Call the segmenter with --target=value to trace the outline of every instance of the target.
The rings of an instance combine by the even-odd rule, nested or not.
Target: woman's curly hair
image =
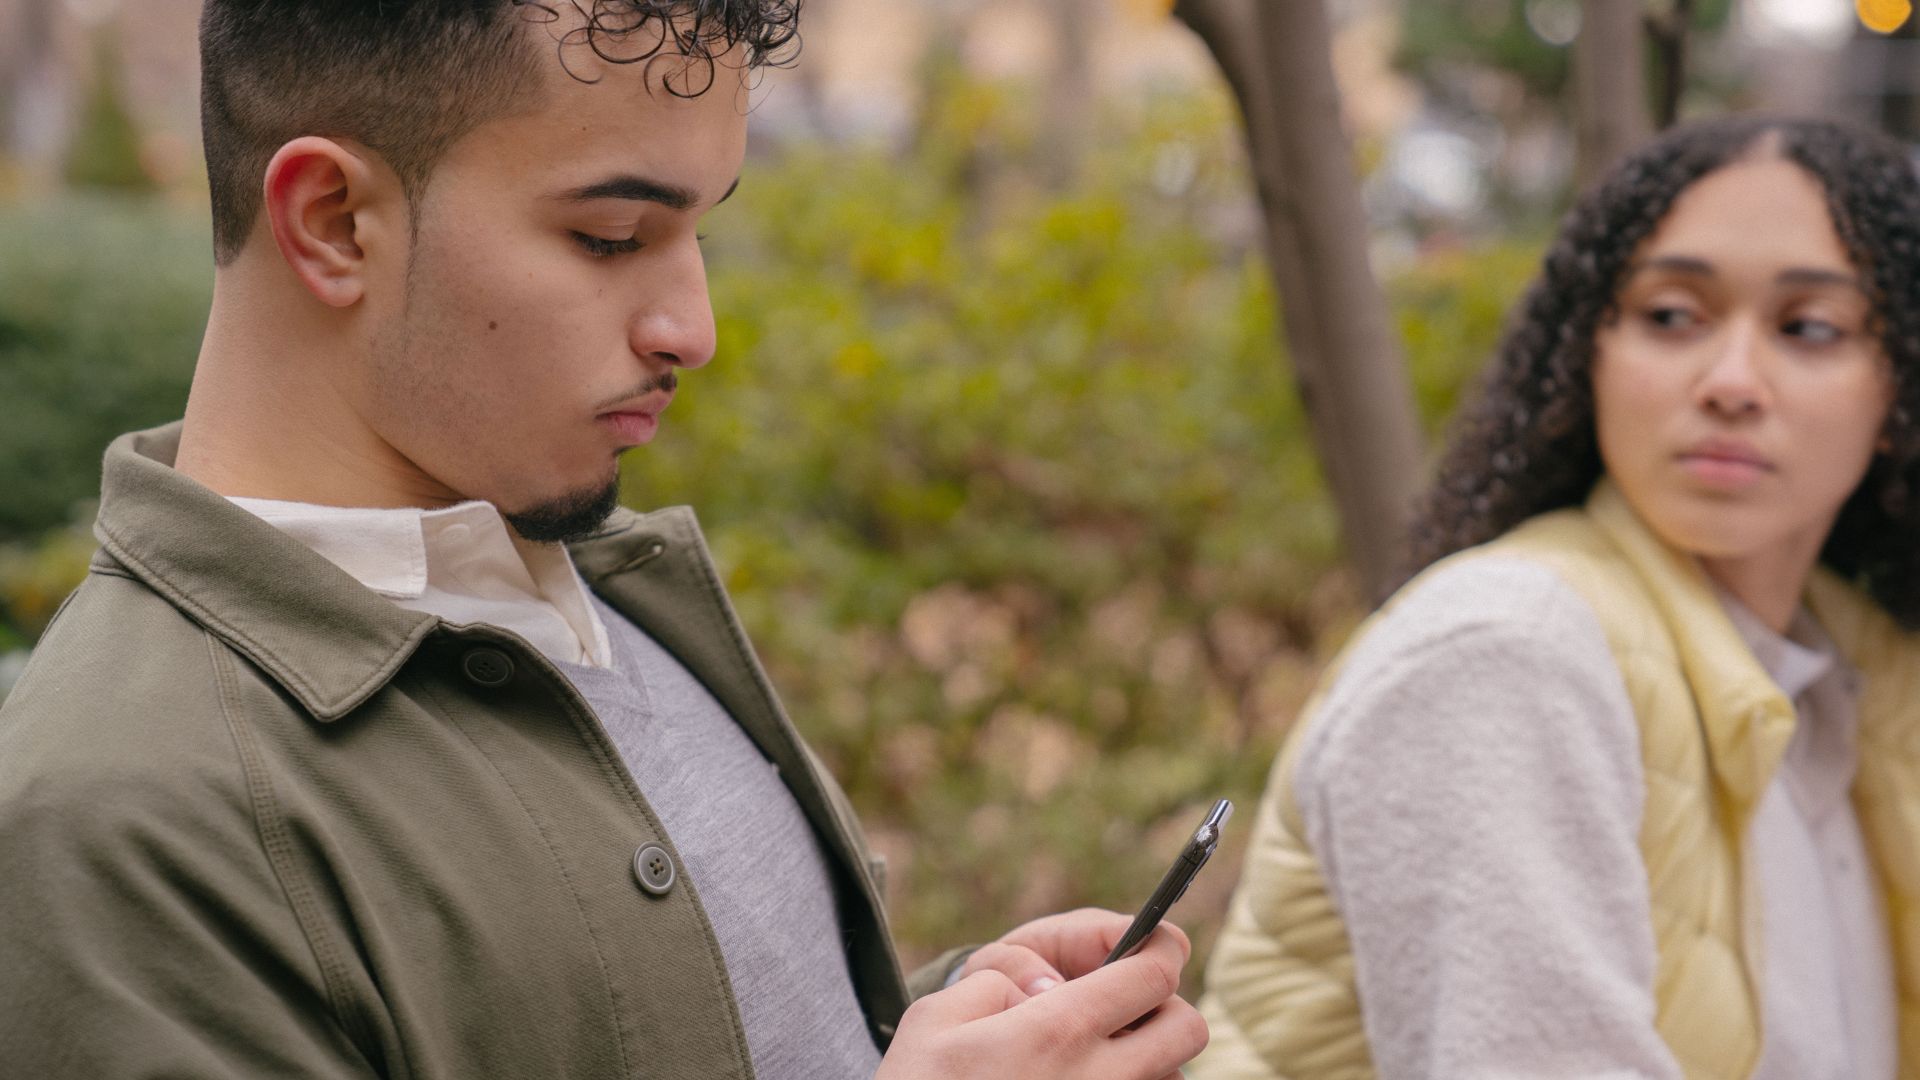
[[[1905,627],[1920,628],[1920,428],[1920,209],[1920,185],[1913,164],[1898,145],[1879,134],[1824,120],[1742,116],[1689,124],[1658,138],[1629,157],[1569,212],[1508,328],[1477,397],[1456,419],[1432,485],[1414,516],[1409,567],[1413,573],[1455,552],[1492,540],[1537,514],[1582,503],[1604,471],[1597,440],[1592,379],[1596,332],[1613,313],[1622,272],[1683,191],[1708,174],[1754,151],[1763,139],[1821,183],[1836,231],[1868,288],[1877,332],[1890,365],[1894,391],[1881,451],[1839,514],[1821,554],[1821,562],[1857,584]]]

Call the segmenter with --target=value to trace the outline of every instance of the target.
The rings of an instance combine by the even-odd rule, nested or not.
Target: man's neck
[[[187,406],[175,469],[222,495],[339,506],[436,508],[461,501],[460,496],[429,479],[363,423],[339,388],[333,362],[355,343],[341,339],[338,324],[303,317],[297,304],[271,304],[266,297],[251,294],[237,274],[219,276]],[[288,313],[270,325],[249,313],[266,310]]]

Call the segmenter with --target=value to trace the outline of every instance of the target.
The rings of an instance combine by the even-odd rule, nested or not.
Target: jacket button
[[[462,667],[465,674],[472,682],[485,687],[497,687],[505,684],[512,678],[514,670],[511,658],[503,651],[489,647],[476,647],[465,654],[462,660]]]
[[[642,888],[652,895],[661,896],[669,892],[676,878],[675,868],[671,857],[664,848],[656,844],[648,844],[639,848],[635,856],[633,866],[635,876]]]

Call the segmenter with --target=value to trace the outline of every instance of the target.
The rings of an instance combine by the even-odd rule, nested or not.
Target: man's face
[[[568,49],[572,73],[562,70],[550,41],[533,29],[546,86],[536,109],[486,122],[451,147],[426,186],[409,266],[384,266],[369,297],[370,358],[353,376],[352,399],[376,434],[451,497],[492,501],[532,539],[553,539],[589,528],[611,507],[619,452],[651,440],[680,371],[704,365],[713,355],[715,332],[695,223],[734,186],[745,153],[746,86],[732,56],[715,65],[711,89],[689,100],[667,93],[660,80],[686,63],[676,56],[627,66],[600,62],[586,49]],[[703,64],[684,74],[698,87],[706,78]]]

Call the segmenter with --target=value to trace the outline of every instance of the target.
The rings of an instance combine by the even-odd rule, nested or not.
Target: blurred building
[[[755,126],[774,138],[891,139],[908,134],[917,113],[927,59],[940,54],[982,78],[1012,80],[1030,88],[1047,128],[1069,140],[1096,127],[1095,110],[1163,88],[1218,83],[1214,64],[1198,41],[1168,14],[1171,0],[807,0],[801,63],[765,74],[756,93]],[[1380,222],[1453,229],[1510,213],[1515,205],[1551,203],[1563,189],[1572,152],[1563,104],[1505,63],[1511,56],[1491,49],[1464,63],[1403,39],[1435,10],[1446,11],[1464,34],[1521,41],[1535,52],[1565,50],[1579,31],[1579,0],[1417,0],[1329,0],[1338,30],[1334,57],[1349,122],[1370,174],[1368,202]],[[141,165],[165,187],[193,182],[199,173],[196,32],[199,0],[0,0],[0,188],[55,184],[89,90],[109,63],[139,138]],[[1920,43],[1913,25],[1886,39],[1860,29],[1848,0],[1734,0],[1723,24],[1691,42],[1685,112],[1750,107],[1853,116],[1909,138],[1920,136]]]
[[[1047,98],[1068,107],[1132,86],[1164,80],[1188,81],[1211,77],[1211,64],[1201,47],[1150,0],[806,0],[803,63],[792,70],[770,72],[762,82],[756,122],[833,137],[897,133],[912,117],[921,61],[930,47],[951,46],[969,68],[989,77],[1031,78],[1050,87]],[[117,64],[127,108],[149,142],[154,165],[166,182],[198,156],[196,32],[200,0],[0,0],[0,154],[36,177],[54,176],[101,57]]]
[[[142,159],[158,181],[169,183],[198,167],[198,75],[196,29],[200,0],[0,0],[0,155],[35,183],[50,182],[59,170],[89,88],[103,57],[114,64],[122,98],[143,136]]]

